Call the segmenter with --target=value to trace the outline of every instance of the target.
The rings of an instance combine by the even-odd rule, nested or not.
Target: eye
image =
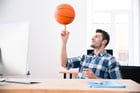
[[[95,34],[95,38],[98,38],[97,34],[96,36]]]

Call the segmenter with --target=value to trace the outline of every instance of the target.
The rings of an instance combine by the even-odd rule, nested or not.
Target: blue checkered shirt
[[[120,65],[119,64],[116,60],[115,57],[114,57],[108,53],[107,52],[106,50],[104,51],[98,54],[100,55],[96,56],[95,57],[94,53],[93,53],[89,55],[83,55],[78,57],[68,58],[67,61],[66,67],[67,69],[74,68],[79,68],[78,78],[83,79],[87,78],[83,75],[83,69],[86,68],[91,69],[95,75],[101,78],[108,79],[120,79],[122,78],[121,75],[119,68]]]

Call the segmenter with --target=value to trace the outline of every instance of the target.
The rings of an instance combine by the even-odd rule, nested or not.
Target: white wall
[[[76,12],[76,17],[72,24],[68,24],[67,29],[71,32],[68,45],[68,56],[77,56],[82,53],[86,52],[86,13],[86,0],[1,0],[0,5],[0,19],[3,20],[25,21],[28,21],[30,24],[29,40],[28,57],[28,67],[31,72],[31,77],[48,78],[60,78],[59,72],[60,68],[60,54],[61,42],[60,35],[61,29],[62,31],[64,27],[56,22],[54,16],[54,12],[57,5],[65,2],[71,4],[74,8]]]

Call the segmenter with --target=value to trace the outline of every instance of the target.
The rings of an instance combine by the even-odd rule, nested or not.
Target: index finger
[[[83,69],[83,71],[89,71],[89,69],[85,68],[87,69]]]

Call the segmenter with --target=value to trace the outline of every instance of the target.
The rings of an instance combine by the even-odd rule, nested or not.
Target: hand
[[[87,69],[83,69],[85,77],[89,78],[90,79],[96,79],[97,78],[96,75],[91,71],[93,70]]]
[[[62,31],[61,33],[61,37],[64,43],[65,42],[66,43],[69,37],[69,32],[67,31]]]

